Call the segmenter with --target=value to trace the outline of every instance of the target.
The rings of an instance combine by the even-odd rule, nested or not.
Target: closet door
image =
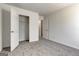
[[[19,24],[19,30],[20,36],[19,34],[20,40],[18,41],[22,41],[26,40],[25,36],[26,38],[25,33],[25,22],[20,21]],[[22,19],[21,18],[21,20],[22,20]]]
[[[19,15],[18,15],[16,10],[15,9],[11,9],[11,51],[13,51],[19,44]]]
[[[2,51],[2,19],[1,14],[2,16],[1,10],[0,8],[0,51]]]
[[[20,15],[19,18],[19,30],[20,36],[19,34],[20,40],[21,41],[29,40],[29,18],[26,16],[24,16]]]

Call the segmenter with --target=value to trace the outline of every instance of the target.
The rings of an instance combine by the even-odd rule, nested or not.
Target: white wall
[[[48,18],[45,17],[43,21],[42,19],[42,26],[43,38],[48,39],[48,28],[49,30],[48,25],[49,25],[48,22]]]
[[[19,40],[22,41],[29,40],[29,17],[23,16],[19,16],[19,38],[20,36]]]
[[[1,8],[0,10],[0,52],[2,49],[2,18],[1,15],[2,17],[1,12]]]
[[[17,38],[11,37],[12,38],[11,41],[12,44],[11,45],[12,48],[11,51],[15,49],[19,44],[18,41],[19,43],[19,30],[18,32],[19,27],[18,26],[19,26],[18,21],[19,23],[19,15],[29,16],[29,42],[38,41],[39,39],[39,22],[38,24],[39,18],[39,14],[37,13],[26,10],[14,7],[11,7],[11,12],[12,16],[11,14],[11,19],[12,21],[11,20],[11,24],[13,20],[13,22],[17,22],[17,26],[16,25],[17,33],[16,33],[18,36],[13,35]],[[13,26],[15,26],[14,24]],[[11,29],[11,31],[12,31],[12,30]],[[13,38],[14,38],[14,39],[13,40]]]
[[[37,12],[33,12],[28,10],[26,10],[16,7],[5,4],[0,4],[0,7],[6,10],[11,11],[11,9],[17,10],[16,11],[18,15],[22,15],[29,16],[29,24],[30,28],[29,26],[30,35],[29,33],[30,37],[30,41],[38,41],[39,40],[38,36],[39,38],[39,14]]]
[[[15,22],[18,21],[19,22],[19,15],[25,15],[25,16],[29,16],[29,42],[38,41],[39,40],[39,14],[37,12],[32,12],[32,11],[25,10],[17,7],[11,6],[6,4],[0,4],[0,8],[10,12],[11,13],[11,19],[15,19],[15,20],[13,20],[13,22]],[[16,38],[17,39],[15,43],[12,43],[12,45],[11,46],[14,46],[12,47],[11,51],[14,49],[15,45],[17,46],[18,45],[17,41],[19,41],[18,39],[20,39],[18,38],[19,36]],[[17,36],[19,34],[19,31],[17,31]],[[13,42],[15,39],[10,41]],[[19,29],[19,27],[16,28]],[[10,32],[11,32],[11,29]],[[12,37],[9,37],[12,38]],[[15,20],[17,20],[15,21]],[[8,21],[7,21],[8,22]],[[12,21],[11,22],[12,22]],[[14,25],[13,26],[14,26]],[[18,26],[19,26],[19,25]],[[16,44],[15,44],[16,43]]]
[[[50,15],[45,18],[48,19],[48,23],[49,21],[48,25],[49,24],[48,28],[49,26],[48,30],[49,28],[49,40],[57,42],[65,45],[79,49],[79,5],[74,5],[67,7],[61,10],[57,11]]]
[[[16,10],[17,14],[17,16],[18,18],[20,14],[21,15],[29,16],[29,42],[36,41],[40,40],[39,39],[39,14],[37,13],[26,10],[18,8],[12,7],[11,8],[15,10]]]
[[[5,47],[10,47],[10,12],[3,9],[2,10],[2,30],[3,28],[2,37],[2,46]]]
[[[33,41],[38,41],[39,39],[39,14],[36,12],[31,12],[33,11],[26,10],[16,7],[5,4],[0,4],[0,6],[3,10],[4,9],[8,11],[12,11],[10,10],[12,9],[16,10],[18,15],[22,15],[29,16],[29,20],[30,18],[29,23],[29,27],[30,25],[29,29],[30,33],[29,34],[30,38],[29,38],[31,43]]]

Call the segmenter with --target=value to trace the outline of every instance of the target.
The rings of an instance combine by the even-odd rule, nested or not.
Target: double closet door
[[[19,18],[19,41],[22,41],[29,40],[29,21],[28,23],[29,19],[27,17],[21,16]]]

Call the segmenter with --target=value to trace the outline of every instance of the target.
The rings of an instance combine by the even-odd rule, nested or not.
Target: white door
[[[0,10],[0,51],[2,51],[2,21],[1,12],[1,8]]]
[[[11,51],[13,51],[19,44],[19,17],[16,11],[17,10],[11,9]]]

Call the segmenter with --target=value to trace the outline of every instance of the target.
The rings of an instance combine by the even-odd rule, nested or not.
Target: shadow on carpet
[[[2,53],[0,53],[0,56],[8,56],[8,54]]]

